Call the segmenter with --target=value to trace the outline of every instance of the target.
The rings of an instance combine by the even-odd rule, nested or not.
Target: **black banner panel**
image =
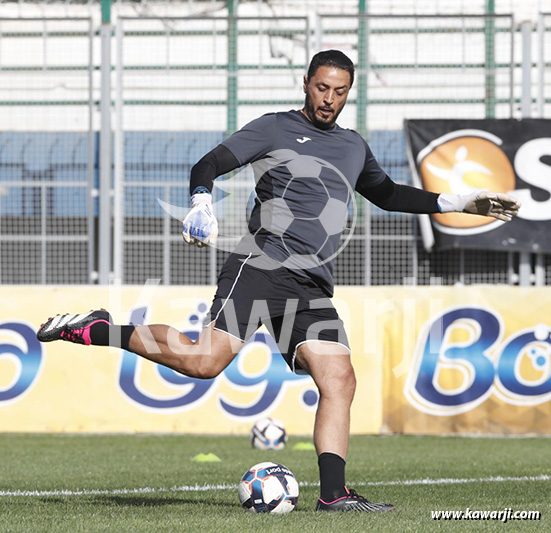
[[[512,120],[485,119],[481,120],[406,120],[404,124],[409,158],[415,185],[431,192],[465,195],[480,190],[512,194],[523,203],[517,217],[510,222],[504,222],[488,217],[459,213],[436,214],[430,216],[436,249],[463,248],[536,252],[551,252],[551,120],[539,119]]]

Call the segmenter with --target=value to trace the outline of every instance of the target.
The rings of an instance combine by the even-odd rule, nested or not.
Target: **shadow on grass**
[[[181,498],[162,498],[156,497],[128,496],[101,496],[94,499],[91,503],[100,505],[113,506],[140,507],[157,507],[179,505],[211,506],[220,507],[236,507],[237,504],[228,502],[204,501]]]
[[[141,496],[108,495],[104,496],[96,496],[86,500],[86,504],[119,507],[126,507],[130,508],[134,507],[151,508],[170,506],[201,506],[205,507],[210,506],[218,508],[231,508],[240,511],[240,506],[238,502],[219,501],[211,500],[207,501],[182,498],[167,497]],[[68,501],[66,499],[57,497],[44,497],[39,499],[39,501],[46,504],[67,505]],[[302,503],[294,511],[294,513],[312,513],[315,506]]]
[[[39,501],[43,503],[62,504],[67,504],[67,500],[62,498],[56,497],[41,497],[43,498],[39,498]]]

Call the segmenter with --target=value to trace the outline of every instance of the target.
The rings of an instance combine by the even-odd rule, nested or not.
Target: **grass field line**
[[[129,489],[117,489],[105,490],[97,489],[75,490],[67,490],[27,491],[23,490],[11,491],[0,491],[0,496],[27,497],[70,496],[122,495],[168,493],[173,492],[201,492],[215,490],[237,490],[237,484],[208,484],[204,485],[188,485],[156,488],[148,487]],[[391,486],[432,485],[445,485],[479,483],[529,482],[536,481],[551,481],[551,475],[509,477],[497,476],[478,478],[450,478],[432,479],[428,478],[422,479],[369,482],[350,483],[350,486],[358,487]],[[319,483],[302,482],[298,484],[303,487],[319,486]]]

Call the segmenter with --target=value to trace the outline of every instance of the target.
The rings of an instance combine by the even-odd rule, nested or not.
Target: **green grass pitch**
[[[348,484],[373,501],[383,501],[395,504],[396,510],[385,514],[313,513],[318,491],[318,476],[315,452],[293,450],[293,444],[310,439],[293,437],[283,451],[263,452],[251,448],[247,437],[221,437],[161,435],[61,435],[3,434],[0,438],[0,532],[179,532],[183,531],[224,532],[266,531],[273,532],[417,532],[441,530],[466,531],[551,531],[551,440],[547,438],[485,438],[386,436],[354,436],[351,441],[347,470]],[[236,485],[244,472],[252,465],[267,460],[279,462],[290,468],[301,483],[299,505],[288,515],[257,515],[244,512],[239,505]],[[541,519],[537,521],[455,520],[433,520],[431,510],[482,510],[540,511]],[[198,463],[191,459],[200,452],[216,454],[222,462]]]

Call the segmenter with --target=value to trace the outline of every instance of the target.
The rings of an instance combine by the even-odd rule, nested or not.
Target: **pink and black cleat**
[[[37,336],[38,340],[42,342],[49,342],[57,340],[63,340],[75,343],[87,345],[91,345],[90,332],[91,326],[99,322],[103,322],[112,325],[112,319],[109,313],[104,309],[81,314],[70,314],[58,315],[50,319],[38,329]]]
[[[361,496],[354,490],[345,488],[348,494],[331,502],[327,502],[319,498],[315,510],[318,511],[344,511],[367,512],[386,512],[395,509],[394,505],[386,503],[373,503]]]

